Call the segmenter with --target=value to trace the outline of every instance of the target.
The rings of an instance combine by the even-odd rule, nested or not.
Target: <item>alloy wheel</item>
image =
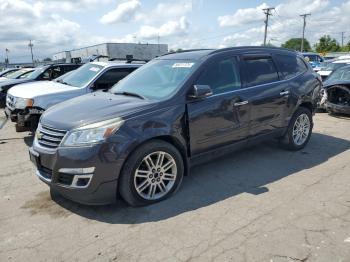
[[[164,196],[169,193],[174,186],[177,176],[177,167],[175,159],[169,154],[163,151],[156,151],[144,157],[141,162],[139,166],[136,170],[134,176],[134,186],[138,195],[144,199],[149,200],[156,200]]]
[[[310,120],[307,114],[303,113],[304,114],[299,115],[295,122],[293,127],[293,131],[292,135],[294,143],[299,146],[303,144],[304,144],[308,137],[310,132]]]

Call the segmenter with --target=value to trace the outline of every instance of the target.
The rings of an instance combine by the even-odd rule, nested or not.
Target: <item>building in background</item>
[[[124,59],[128,56],[134,59],[143,60],[150,60],[156,57],[164,54],[168,52],[168,44],[147,44],[125,43],[104,43],[96,45],[60,52],[53,55],[53,61],[58,62],[64,62],[68,63],[73,62],[83,62],[92,57],[96,57],[100,56],[105,58],[106,60],[111,59]]]

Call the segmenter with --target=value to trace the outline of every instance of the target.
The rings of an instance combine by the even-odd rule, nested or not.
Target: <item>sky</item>
[[[350,0],[273,0],[269,1],[239,0],[165,0],[161,1],[151,0],[0,0],[0,61],[4,61],[6,49],[10,50],[8,54],[11,62],[25,62],[31,60],[30,50],[28,44],[30,39],[34,45],[33,50],[35,59],[42,59],[60,51],[106,42],[159,43],[169,44],[169,49],[216,48],[245,45],[261,45],[264,37],[264,21],[265,17],[262,9],[268,7],[275,7],[269,22],[267,41],[274,45],[279,46],[290,38],[301,37],[303,22],[299,14],[312,13],[307,19],[305,36],[313,45],[323,34],[328,34],[335,38],[341,43],[341,32],[344,32],[345,42],[350,41]]]

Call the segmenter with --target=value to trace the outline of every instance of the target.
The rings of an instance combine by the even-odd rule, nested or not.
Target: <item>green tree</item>
[[[282,43],[282,47],[294,50],[296,50],[300,51],[301,47],[302,38],[291,38],[283,44]],[[304,51],[309,52],[307,51],[312,51],[309,41],[306,39],[304,39]]]
[[[321,53],[326,52],[336,52],[341,50],[341,48],[338,42],[333,37],[333,39],[328,35],[324,35],[319,39],[318,43],[315,44],[315,48],[317,52]]]
[[[48,58],[44,58],[43,61],[46,62],[51,62],[53,60],[51,58],[47,57]]]
[[[350,52],[350,40],[348,43],[341,48],[341,51],[346,52]]]

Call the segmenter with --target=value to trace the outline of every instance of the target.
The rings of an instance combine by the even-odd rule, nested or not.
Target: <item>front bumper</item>
[[[350,106],[340,105],[332,103],[331,103],[327,101],[325,105],[325,106],[327,110],[327,111],[337,113],[346,114],[350,114]]]
[[[23,128],[23,131],[32,131],[36,129],[39,120],[41,115],[44,111],[45,110],[35,108],[17,109],[11,109],[8,107],[5,108],[5,113],[8,118],[13,122],[15,122],[18,126]]]
[[[79,203],[91,205],[95,205],[110,204],[115,202],[117,197],[117,187],[118,179],[124,160],[123,158],[118,156],[118,152],[114,148],[115,144],[109,144],[105,143],[92,146],[93,147],[58,148],[52,152],[43,150],[34,139],[33,147],[29,149],[30,158],[36,167],[36,174],[40,180],[49,185],[54,190],[66,198]],[[79,177],[85,177],[89,177],[82,186],[77,186]],[[78,170],[80,173],[74,172],[67,172],[67,170]]]

